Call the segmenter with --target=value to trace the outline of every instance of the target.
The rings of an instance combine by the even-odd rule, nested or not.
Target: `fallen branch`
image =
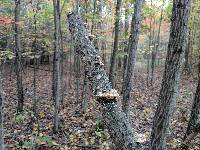
[[[95,49],[96,48],[92,45],[87,32],[85,28],[84,23],[79,15],[73,13],[68,14],[69,29],[71,33],[74,43],[76,51],[80,56],[86,67],[86,75],[89,80],[93,90],[94,95],[95,95],[102,106],[103,113],[103,119],[105,124],[109,131],[110,136],[118,149],[123,150],[137,150],[139,149],[135,140],[134,136],[133,131],[125,115],[117,104],[117,100],[119,97],[119,95],[115,89],[113,89],[104,69],[104,65],[101,60],[99,55]]]

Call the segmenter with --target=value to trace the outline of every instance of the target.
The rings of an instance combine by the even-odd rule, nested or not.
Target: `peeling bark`
[[[118,149],[123,150],[136,150],[140,149],[137,146],[132,129],[125,115],[117,104],[116,100],[119,96],[116,90],[112,89],[112,86],[104,69],[104,64],[100,61],[100,56],[97,52],[89,39],[88,34],[84,26],[84,24],[80,16],[75,14],[76,13],[68,14],[69,29],[74,40],[76,48],[76,52],[80,54],[81,58],[84,63],[86,67],[86,75],[89,80],[92,87],[93,92],[102,106],[103,115],[103,119],[105,124],[109,131],[110,135]]]

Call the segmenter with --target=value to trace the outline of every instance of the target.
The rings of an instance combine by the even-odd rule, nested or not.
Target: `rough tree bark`
[[[163,150],[165,147],[165,143],[166,133],[169,126],[169,122],[172,115],[173,105],[175,104],[178,91],[179,80],[180,76],[180,72],[184,55],[185,44],[188,22],[189,13],[191,0],[174,0],[173,3],[172,15],[171,20],[171,25],[169,41],[167,55],[165,64],[165,68],[162,81],[160,93],[158,99],[158,103],[154,118],[152,131],[151,133],[150,150]]]
[[[54,132],[58,132],[59,119],[58,117],[59,109],[59,105],[61,98],[61,74],[60,63],[61,59],[60,52],[60,40],[59,17],[59,12],[60,8],[58,8],[59,6],[59,0],[53,0],[54,10],[54,24],[55,28],[54,39],[54,50],[53,67],[53,84],[52,82],[53,92],[52,90],[54,105]]]
[[[196,91],[193,104],[191,112],[191,114],[188,124],[187,130],[185,135],[183,144],[182,145],[182,149],[189,149],[189,145],[190,141],[194,139],[197,134],[200,133],[200,77],[199,75],[198,84],[196,90]]]
[[[119,36],[119,31],[120,15],[120,10],[122,2],[122,0],[117,0],[116,10],[115,15],[115,28],[114,30],[115,34],[114,41],[114,45],[113,50],[111,55],[110,64],[109,79],[113,86],[114,80],[114,71],[116,59],[116,55],[118,50]]]
[[[80,16],[73,13],[68,14],[69,29],[71,33],[74,40],[76,46],[76,50],[80,55],[82,60],[85,64],[86,68],[86,75],[89,80],[93,90],[93,92],[97,99],[101,103],[103,113],[102,113],[105,125],[106,125],[112,138],[118,149],[127,150],[134,150],[138,149],[134,136],[133,132],[125,114],[121,110],[117,104],[116,100],[119,96],[116,90],[112,89],[112,86],[106,74],[102,61],[100,60],[100,56],[97,52],[89,39],[88,34],[84,26],[84,24]]]
[[[129,40],[129,44],[128,49],[129,47],[128,54],[128,59],[126,75],[125,83],[122,85],[125,86],[121,89],[123,89],[123,93],[122,108],[124,112],[127,116],[129,119],[130,109],[130,95],[132,88],[132,79],[134,72],[135,63],[136,59],[136,53],[138,45],[139,37],[141,22],[141,16],[142,12],[143,0],[136,0],[134,7],[134,13],[132,18],[131,29],[131,34]]]
[[[20,8],[20,0],[15,0],[15,27],[14,25],[15,35],[14,33],[15,41],[15,70],[17,78],[17,86],[18,102],[17,111],[20,112],[24,111],[23,110],[24,96],[23,90],[22,75],[22,70],[21,53],[20,37],[19,33],[20,34],[19,28],[19,24]]]

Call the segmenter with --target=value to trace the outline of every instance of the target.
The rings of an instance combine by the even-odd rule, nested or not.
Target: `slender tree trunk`
[[[69,75],[69,79],[68,80],[69,84],[68,85],[71,90],[72,86],[71,84],[72,78],[72,71],[73,73],[72,64],[72,53],[73,45],[72,47],[73,41],[74,40],[70,39],[71,44],[70,45],[69,52],[70,50],[69,58],[69,62],[70,60],[69,65],[69,72],[70,70]]]
[[[118,94],[116,90],[112,89],[112,86],[108,79],[108,78],[104,69],[103,70],[104,67],[99,55],[90,41],[86,30],[83,22],[79,15],[74,14],[76,13],[70,13],[72,14],[68,14],[69,28],[70,31],[75,42],[76,47],[76,51],[80,54],[83,61],[86,66],[86,74],[91,84],[93,92],[97,99],[100,103],[102,107],[103,115],[102,113],[104,122],[107,127],[112,138],[118,149],[123,150],[139,150],[135,141],[133,132],[129,123],[125,115],[118,106],[116,101],[119,95]]]
[[[160,34],[163,17],[163,14],[164,10],[165,0],[163,0],[163,2],[161,10],[161,14],[159,22],[159,25],[158,32],[156,40],[154,44],[154,48],[152,52],[152,56],[151,67],[151,86],[153,86],[154,75],[155,63],[158,50],[160,43]]]
[[[59,10],[61,10],[57,7],[59,7],[59,0],[53,0],[54,10],[54,24],[55,28],[54,39],[55,41],[54,46],[54,50],[53,67],[53,86],[52,84],[53,89],[53,93],[54,109],[54,132],[58,132],[59,120],[58,114],[59,112],[59,106],[61,98],[61,75],[60,62],[61,58],[60,53],[60,37],[59,20]]]
[[[3,124],[3,120],[4,112],[3,108],[4,98],[3,93],[2,80],[3,82],[2,75],[2,71],[1,73],[2,68],[2,64],[0,64],[0,150],[4,150],[4,139]]]
[[[122,76],[123,80],[123,83],[125,83],[125,79],[126,80],[125,78],[126,76],[127,62],[127,56],[128,58],[127,54],[128,55],[128,35],[129,31],[128,33],[129,27],[129,17],[128,13],[129,9],[128,8],[128,3],[125,9],[125,45],[124,52],[126,55],[124,55],[123,64],[123,78]],[[123,88],[123,84],[122,87],[122,93],[124,89]]]
[[[184,71],[189,75],[191,72],[191,70],[189,62],[189,58],[190,50],[192,46],[191,39],[191,32],[189,31],[187,43],[187,46],[185,52],[185,56]]]
[[[76,102],[79,102],[79,92],[80,78],[80,58],[78,54],[76,53],[74,53],[74,67],[76,82],[75,80],[76,90]],[[75,1],[77,2],[76,5],[76,13],[79,13],[79,9],[80,1],[79,0]],[[76,49],[76,45],[74,45],[74,50]],[[74,40],[71,41],[73,41],[73,45],[74,44]]]
[[[15,0],[15,29],[14,27],[15,31],[15,56],[16,54],[15,61],[16,65],[15,66],[15,70],[17,78],[17,86],[18,102],[17,111],[20,112],[24,111],[23,110],[24,96],[23,90],[22,75],[22,70],[21,53],[20,37],[19,33],[20,35],[19,24],[20,8],[20,0]]]
[[[96,9],[97,0],[93,0],[93,14],[92,19],[91,32],[91,36],[93,34],[95,25],[95,21]]]
[[[57,9],[59,17],[59,23],[58,21],[59,26],[60,40],[60,58],[61,56],[60,60],[61,58],[60,63],[61,75],[60,75],[61,91],[61,103],[63,107],[64,105],[64,89],[63,89],[65,85],[64,85],[63,81],[64,77],[64,69],[63,71],[64,65],[64,50],[63,41],[63,37],[61,23],[61,9],[60,0],[58,0]]]
[[[152,32],[152,25],[153,27],[152,20],[153,16],[151,14],[150,22],[149,37],[149,53],[147,55],[147,80],[146,78],[147,82],[147,87],[149,87],[149,83],[150,71],[150,54],[149,54],[151,51],[151,47],[153,42],[154,34],[154,28]],[[151,8],[153,5],[152,2],[153,4],[152,0],[151,1]]]
[[[132,80],[134,74],[134,70],[136,58],[136,53],[138,45],[139,37],[141,22],[142,8],[143,4],[143,0],[136,0],[134,8],[134,13],[132,18],[131,29],[131,34],[129,40],[128,60],[127,67],[126,78],[124,86],[122,105],[122,108],[124,112],[127,116],[129,119],[130,109],[130,96],[132,89],[133,85]]]
[[[180,73],[185,47],[185,41],[186,37],[188,20],[190,7],[190,0],[174,0],[173,3],[173,9],[172,11],[170,35],[167,54],[165,65],[165,68],[162,81],[160,93],[158,99],[158,103],[154,118],[152,131],[151,133],[151,137],[150,150],[164,150],[165,146],[165,143],[166,133],[169,126],[169,122],[172,116],[173,105],[175,104],[177,95],[178,93],[178,88],[180,77]]]
[[[111,55],[110,64],[109,79],[113,86],[114,82],[114,71],[116,59],[116,55],[118,50],[119,34],[119,30],[120,14],[120,10],[122,2],[122,0],[117,0],[116,10],[115,15],[115,27],[114,32],[115,30],[114,44],[113,51]]]
[[[33,109],[32,107],[34,115],[37,119],[37,100],[36,89],[37,91],[36,82],[36,70],[37,60],[36,56],[37,52],[37,21],[36,17],[38,12],[38,10],[37,8],[33,17],[34,21],[34,33],[35,35],[32,47],[34,52],[34,56],[33,63],[34,67],[33,65],[33,95],[34,93],[33,100]],[[36,7],[38,8],[39,3],[38,1]]]

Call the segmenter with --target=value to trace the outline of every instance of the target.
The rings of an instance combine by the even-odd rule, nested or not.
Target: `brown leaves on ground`
[[[59,115],[60,117],[60,132],[55,134],[52,132],[53,124],[53,103],[51,97],[51,84],[52,77],[50,72],[42,70],[50,70],[50,66],[39,66],[43,69],[37,70],[37,116],[35,117],[32,112],[33,90],[33,69],[31,68],[25,67],[24,83],[25,93],[25,101],[24,112],[21,114],[16,114],[17,99],[15,89],[16,85],[16,81],[14,72],[11,73],[9,68],[6,65],[4,75],[4,92],[6,93],[5,98],[5,116],[4,120],[5,134],[5,142],[10,148],[17,149],[29,149],[32,147],[36,147],[36,149],[73,150],[100,150],[113,149],[113,146],[107,130],[101,124],[101,115],[99,105],[94,99],[90,91],[88,94],[88,106],[85,114],[82,113],[82,101],[81,99],[83,82],[81,79],[80,90],[79,88],[80,99],[76,100],[76,85],[72,82],[77,80],[72,76],[71,78],[67,75],[63,82],[65,84],[64,103],[60,109]],[[156,69],[154,80],[154,86],[147,88],[146,83],[146,74],[145,69],[139,69],[134,78],[134,88],[132,94],[133,99],[132,100],[130,121],[136,132],[137,141],[147,146],[150,137],[151,127],[160,87],[162,76],[162,69]],[[180,87],[180,94],[177,100],[176,110],[170,127],[167,142],[171,149],[179,145],[186,129],[195,90],[196,78],[192,76],[190,77],[183,77]],[[198,136],[191,144],[191,150],[200,150],[200,139]],[[117,85],[119,92],[122,84],[118,79]],[[71,88],[69,85],[69,80],[70,82]]]

